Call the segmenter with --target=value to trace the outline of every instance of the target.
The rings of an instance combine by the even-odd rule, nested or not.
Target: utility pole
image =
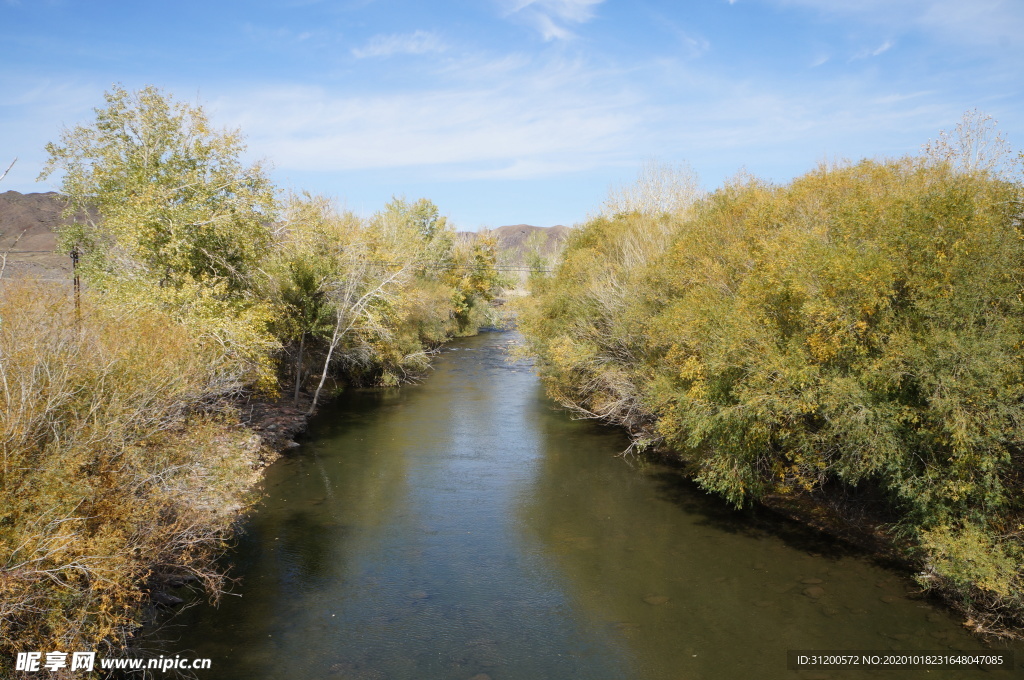
[[[75,307],[76,321],[80,322],[81,318],[80,307],[80,279],[78,271],[79,255],[78,245],[75,245],[70,252],[70,256],[72,260],[73,272],[74,299]]]

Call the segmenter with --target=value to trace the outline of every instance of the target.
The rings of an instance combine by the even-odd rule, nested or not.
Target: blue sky
[[[88,122],[114,82],[135,89],[152,83],[178,99],[201,103],[216,124],[245,132],[250,158],[270,161],[278,186],[330,195],[357,212],[370,215],[393,195],[431,198],[462,230],[525,223],[543,226],[578,223],[597,210],[610,185],[627,183],[646,160],[691,164],[709,190],[741,169],[782,183],[826,159],[894,156],[913,152],[974,107],[994,116],[1011,145],[1024,147],[1024,3],[1020,0],[474,0],[289,0],[207,1],[0,0],[0,162],[20,158],[0,190],[45,191],[57,188],[58,180],[35,183],[45,157],[44,144],[58,139],[62,127]]]

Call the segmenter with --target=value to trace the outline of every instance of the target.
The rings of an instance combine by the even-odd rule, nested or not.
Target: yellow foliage
[[[237,386],[221,351],[154,306],[125,309],[86,298],[78,315],[65,289],[42,290],[7,281],[0,291],[0,445],[3,455],[0,488],[0,650],[5,664],[23,649],[96,649],[114,655],[138,624],[145,580],[153,573],[196,575],[215,597],[222,577],[211,566],[236,515],[247,502],[258,444],[228,418],[195,417],[196,407]]]

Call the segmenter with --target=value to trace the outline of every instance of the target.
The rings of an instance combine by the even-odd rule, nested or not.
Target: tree
[[[330,296],[332,281],[340,276],[345,266],[337,259],[345,241],[344,233],[355,216],[339,216],[331,202],[323,197],[305,193],[289,196],[284,202],[280,237],[268,270],[273,295],[279,303],[278,335],[287,342],[298,342],[295,361],[295,381],[292,399],[297,406],[302,383],[307,341],[315,342],[330,336],[334,326],[334,312]]]
[[[45,179],[58,170],[63,171],[61,190],[70,198],[69,215],[88,209],[97,211],[100,219],[76,226],[63,235],[64,245],[81,247],[99,272],[117,271],[119,276],[145,276],[164,286],[211,279],[225,282],[231,294],[244,289],[271,240],[270,224],[275,210],[273,187],[259,164],[244,166],[240,158],[245,149],[239,130],[214,130],[201,107],[178,102],[151,85],[133,93],[118,85],[105,95],[107,107],[97,109],[94,123],[63,130],[60,142],[46,145],[49,158],[39,179]]]
[[[989,172],[999,175],[1009,172],[1013,159],[1013,149],[997,128],[998,121],[975,108],[964,113],[953,131],[940,130],[938,138],[923,145],[924,154],[929,160],[948,163],[959,172]]]
[[[336,350],[352,334],[369,335],[387,339],[392,335],[394,323],[390,323],[386,314],[380,307],[390,307],[399,299],[403,288],[411,278],[418,263],[412,259],[395,263],[379,263],[370,258],[369,244],[356,242],[349,244],[348,252],[352,257],[350,265],[342,274],[342,278],[328,287],[328,294],[334,317],[334,322],[320,379],[308,412],[309,416],[314,412]]]
[[[676,165],[647,161],[643,165],[635,181],[629,185],[610,188],[608,196],[601,208],[600,214],[607,217],[632,213],[659,215],[664,213],[681,214],[687,211],[705,193],[701,187],[699,178],[690,166],[685,164]]]
[[[295,364],[295,380],[293,400],[297,406],[302,382],[302,370],[305,346],[308,337],[318,338],[332,331],[331,319],[332,313],[328,297],[329,270],[324,259],[311,255],[303,258],[297,258],[288,263],[288,275],[281,292],[282,301],[287,311],[287,317],[292,325],[292,335],[298,337],[299,343]]]

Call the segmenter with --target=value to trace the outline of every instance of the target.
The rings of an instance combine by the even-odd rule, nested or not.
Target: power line
[[[538,272],[549,273],[554,270],[548,269],[537,269],[530,267],[511,267],[476,265],[438,264],[422,264],[413,266],[418,269],[451,270],[458,269],[495,271],[504,272]],[[406,266],[406,263],[378,261],[361,261],[357,263],[347,263],[350,264],[369,264],[381,266],[388,266],[399,267]]]

